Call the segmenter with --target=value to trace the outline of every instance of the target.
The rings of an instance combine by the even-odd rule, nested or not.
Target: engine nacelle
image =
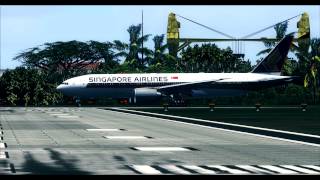
[[[142,103],[151,102],[157,100],[161,98],[161,93],[156,90],[157,89],[143,88],[136,88],[135,90],[134,88],[133,102],[136,103]]]

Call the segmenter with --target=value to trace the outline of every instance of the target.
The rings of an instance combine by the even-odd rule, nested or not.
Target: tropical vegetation
[[[87,41],[89,42],[74,41],[45,43],[39,46],[28,49],[16,56],[14,60],[20,61],[22,65],[12,70],[7,70],[0,79],[0,105],[21,106],[37,106],[64,105],[71,100],[57,92],[55,88],[59,84],[66,79],[76,76],[83,75],[89,73],[150,73],[173,72],[210,72],[215,73],[226,72],[249,72],[253,67],[249,59],[245,60],[235,56],[230,48],[222,49],[212,43],[190,46],[182,50],[178,57],[174,57],[169,54],[167,45],[164,41],[164,35],[155,35],[152,39],[154,45],[152,50],[142,45],[148,42],[152,35],[141,35],[141,24],[136,25],[131,25],[127,30],[129,37],[128,42],[123,42],[116,40],[109,42]],[[290,85],[283,87],[278,87],[250,93],[246,96],[240,97],[223,97],[215,99],[216,102],[222,104],[253,104],[257,102],[261,102],[265,104],[298,104],[303,102],[308,103],[319,103],[319,73],[318,69],[320,65],[320,38],[315,38],[310,41],[309,46],[292,48],[291,52],[295,55],[295,59],[288,59],[285,65],[283,75],[291,75],[304,76],[304,86]],[[280,24],[275,27],[276,39],[282,39],[286,33],[287,24]],[[259,54],[263,54],[269,52],[271,48],[275,46],[275,42],[270,42],[266,40],[264,43],[267,49],[261,51]],[[199,100],[203,103],[207,100]],[[110,101],[104,101],[104,103],[110,103]],[[195,104],[200,101],[194,101]]]

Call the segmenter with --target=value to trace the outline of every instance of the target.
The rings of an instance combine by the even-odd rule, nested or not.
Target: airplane
[[[114,99],[127,99],[129,103],[134,103],[158,100],[162,98],[167,98],[176,101],[180,101],[183,97],[200,98],[210,98],[220,96],[239,96],[244,95],[250,91],[254,91],[265,88],[282,85],[295,82],[298,77],[294,76],[281,76],[281,70],[287,57],[288,52],[294,36],[291,34],[285,36],[271,51],[251,72],[245,73],[152,73],[130,74],[92,74],[84,75],[72,78],[65,81],[57,87],[57,90],[66,95],[84,99],[93,99],[103,97],[108,97]]]

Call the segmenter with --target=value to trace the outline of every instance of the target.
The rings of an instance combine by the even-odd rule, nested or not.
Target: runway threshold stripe
[[[198,166],[192,165],[181,165],[184,167],[188,169],[190,169],[197,172],[197,173],[204,174],[217,174],[216,172],[211,170],[202,168]]]
[[[281,165],[279,166],[294,170],[300,172],[308,174],[320,174],[320,172],[314,171],[308,169],[295,166],[291,165]]]
[[[85,129],[88,131],[98,131],[96,132],[102,131],[100,132],[109,131],[123,131],[126,129]]]
[[[193,150],[191,148],[177,147],[134,147],[131,149],[142,151],[189,151]]]
[[[110,139],[149,139],[152,137],[140,136],[104,136],[105,138]]]
[[[208,167],[211,167],[219,169],[225,171],[229,172],[233,174],[250,174],[249,172],[243,171],[236,169],[234,169],[220,165],[208,165]]]
[[[176,174],[186,174],[184,175],[193,174],[185,170],[174,165],[160,165],[160,167],[161,167],[168,170],[173,173]]]
[[[162,167],[158,165],[152,165],[151,167],[159,171],[163,174],[175,174],[165,168]]]
[[[1,152],[0,150],[0,159],[5,159],[9,158],[8,153],[9,152]]]
[[[226,171],[216,168],[203,165],[199,166],[202,167],[203,167],[203,168],[215,171],[217,174],[230,174],[230,172]]]
[[[301,165],[301,166],[309,168],[316,170],[320,172],[320,167],[315,165]]]
[[[237,169],[238,170],[247,172],[251,174],[255,174],[255,172],[254,171],[250,171],[250,170],[239,167],[235,165],[226,165],[224,166],[232,169]]]
[[[244,169],[260,174],[260,173],[265,174],[274,174],[274,172],[270,171],[268,171],[265,169],[260,168],[249,165],[235,165],[238,167]]]
[[[282,174],[299,174],[298,172],[291,170],[285,169],[283,168],[270,165],[257,165],[260,167],[267,168],[265,169],[270,169],[270,170],[278,172]]]
[[[163,174],[158,170],[157,170],[154,168],[150,166],[146,165],[134,165],[129,167],[133,168],[136,171],[142,174],[148,174],[152,175],[157,174]]]
[[[0,143],[0,148],[2,149],[6,148],[6,144],[4,143]]]
[[[302,168],[301,165],[180,165],[167,164],[163,165],[130,165],[129,167],[136,172],[140,174],[186,174],[232,174],[239,175],[244,174],[251,175],[262,174],[260,175],[267,174],[271,175],[288,174],[320,174],[320,172],[314,171],[307,168]],[[313,166],[312,164],[308,166]]]

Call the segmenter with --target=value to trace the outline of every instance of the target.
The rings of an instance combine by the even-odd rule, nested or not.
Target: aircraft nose
[[[63,85],[61,84],[58,86],[57,86],[56,90],[60,92],[63,90]]]

